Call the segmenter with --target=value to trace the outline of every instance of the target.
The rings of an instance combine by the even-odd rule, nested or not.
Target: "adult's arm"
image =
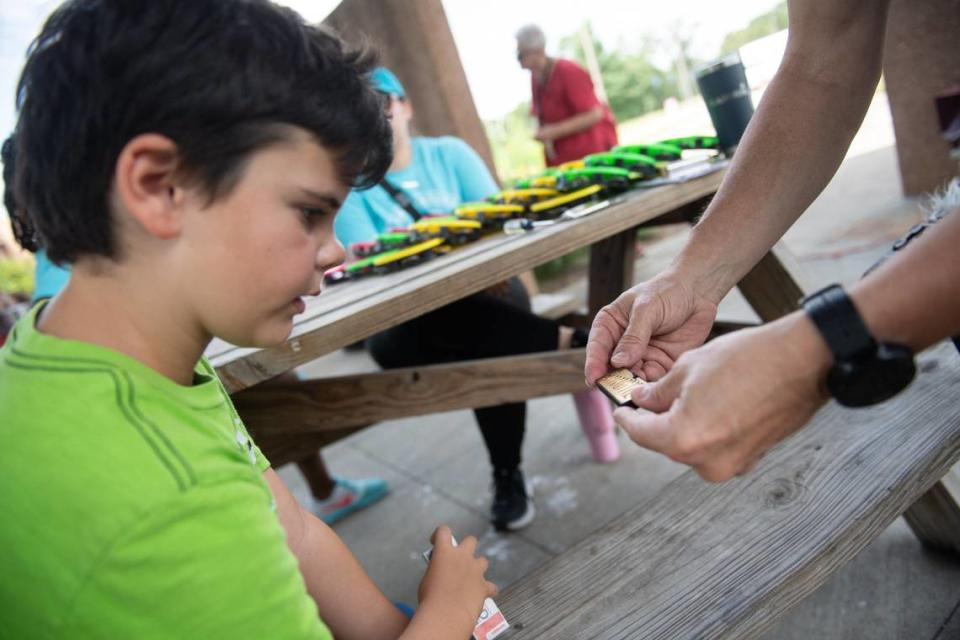
[[[535,139],[545,142],[568,136],[589,129],[603,119],[603,108],[599,104],[587,110],[555,123],[542,125],[535,135]]]
[[[828,397],[823,383],[834,358],[806,314],[800,311],[764,326],[730,334],[683,355],[666,376],[634,393],[633,398],[640,410],[618,409],[614,416],[637,444],[660,452],[695,469],[705,479],[719,482],[748,471],[767,450],[805,424]],[[880,341],[904,344],[917,353],[939,340],[960,332],[960,298],[956,295],[960,274],[960,254],[955,250],[960,240],[960,212],[956,211],[850,289],[849,294],[872,335]]]
[[[591,384],[611,367],[628,367],[652,380],[664,375],[683,352],[700,345],[707,336],[720,300],[760,259],[819,194],[836,171],[868,107],[880,74],[888,0],[789,0],[790,33],[784,59],[746,131],[723,184],[680,255],[665,272],[630,289],[600,311],[593,323],[584,373]]]
[[[715,301],[723,297],[760,259],[808,207],[834,175],[866,113],[880,77],[888,1],[854,0],[829,1],[789,0],[790,31],[784,58],[745,134],[727,176],[678,260],[679,270]]]
[[[557,122],[542,125],[535,134],[536,139],[546,142],[569,136],[591,128],[604,117],[604,109],[596,94],[592,79],[587,71],[575,63],[558,59],[554,73],[562,73],[563,98],[573,115]]]

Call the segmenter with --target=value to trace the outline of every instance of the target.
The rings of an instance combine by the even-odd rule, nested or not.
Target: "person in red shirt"
[[[545,159],[548,166],[553,166],[581,158],[586,155],[609,150],[617,144],[616,122],[610,108],[598,99],[590,75],[574,61],[547,56],[545,52],[546,39],[543,32],[537,25],[527,25],[516,33],[518,61],[523,68],[531,72],[532,97],[531,112],[538,119],[539,127],[534,137],[544,144]]]

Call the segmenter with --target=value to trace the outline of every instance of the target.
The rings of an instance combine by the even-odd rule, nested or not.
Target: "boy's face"
[[[253,153],[242,176],[231,192],[208,206],[200,192],[184,196],[190,212],[185,218],[178,272],[186,296],[206,332],[235,344],[247,346],[270,346],[283,340],[291,333],[293,317],[304,310],[303,296],[319,295],[324,271],[343,262],[345,253],[333,234],[333,218],[350,189],[338,179],[332,155],[306,132],[296,128],[290,139]]]

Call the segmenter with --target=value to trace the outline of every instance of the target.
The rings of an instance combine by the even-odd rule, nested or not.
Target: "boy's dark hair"
[[[15,239],[26,250],[36,252],[39,248],[36,241],[35,232],[22,209],[17,206],[14,189],[15,179],[16,147],[16,137],[12,134],[4,141],[0,150],[0,157],[3,167],[2,173],[4,184],[4,191],[3,198],[4,206],[8,213]]]
[[[263,0],[70,0],[54,11],[32,45],[18,87],[18,154],[16,200],[28,213],[52,262],[71,262],[85,253],[113,257],[117,252],[108,199],[118,154],[134,136],[150,132],[165,135],[177,144],[183,174],[197,181],[213,200],[226,195],[237,182],[251,153],[287,136],[286,124],[304,128],[335,155],[342,182],[363,188],[378,182],[392,161],[391,131],[379,97],[365,78],[375,61],[367,52],[348,51],[340,39],[322,29],[306,25],[296,13]]]

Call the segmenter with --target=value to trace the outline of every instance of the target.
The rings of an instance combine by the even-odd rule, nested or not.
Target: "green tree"
[[[29,297],[34,288],[34,264],[32,258],[20,258],[6,257],[0,259],[0,293],[5,293],[16,296]]]
[[[536,125],[531,115],[529,101],[520,104],[509,113],[501,118],[483,122],[489,139],[498,173],[505,184],[519,178],[536,174],[544,168],[543,150],[541,144],[533,139]]]
[[[630,119],[661,108],[665,99],[679,94],[676,75],[672,69],[662,69],[654,63],[656,49],[662,45],[650,37],[643,37],[638,51],[631,53],[624,52],[618,49],[608,50],[599,41],[594,41],[597,59],[604,82],[610,106],[619,122]],[[565,55],[585,66],[585,57],[579,37],[575,34],[561,39],[560,50]]]
[[[733,52],[748,43],[760,38],[786,29],[788,24],[787,4],[783,2],[768,12],[755,18],[744,28],[730,33],[725,37],[721,46],[721,55]]]

